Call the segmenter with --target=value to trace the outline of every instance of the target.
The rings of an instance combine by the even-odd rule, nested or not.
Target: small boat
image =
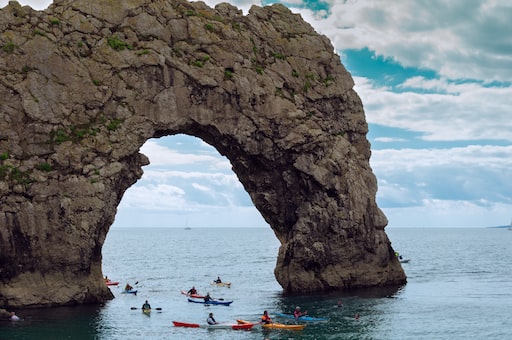
[[[225,287],[230,288],[231,284],[231,282],[216,282],[214,281],[210,283],[210,285],[214,285],[220,287]]]
[[[142,308],[142,313],[145,315],[150,316],[151,312],[151,308]]]
[[[304,324],[286,324],[278,323],[274,322],[269,324],[262,324],[260,322],[256,323],[238,319],[237,322],[240,324],[251,324],[256,325],[261,324],[262,329],[263,328],[268,329],[275,329],[296,330],[302,330],[307,326]]]
[[[286,318],[293,319],[301,321],[310,321],[314,322],[323,321],[329,321],[329,318],[318,317],[314,317],[306,315],[304,315],[298,318],[294,318],[296,317],[292,314],[278,313],[277,314],[278,316]]]
[[[202,298],[206,297],[204,295],[196,294],[190,294],[185,291],[181,290],[181,294],[194,298]]]
[[[209,305],[224,305],[229,306],[233,301],[234,300],[228,301],[226,301],[218,299],[212,299],[208,301],[206,301],[203,299],[193,298],[189,297],[188,300],[189,302],[198,303]]]
[[[249,324],[227,323],[220,323],[212,325],[208,324],[187,323],[187,322],[172,321],[173,325],[176,327],[202,328],[215,329],[222,329],[245,330],[250,330],[255,325],[253,324]]]
[[[124,294],[132,294],[136,295],[137,294],[137,290],[136,289],[132,289],[130,290],[122,290],[121,293]]]
[[[115,282],[110,280],[106,280],[105,282],[107,286],[115,286],[119,285],[119,282]]]

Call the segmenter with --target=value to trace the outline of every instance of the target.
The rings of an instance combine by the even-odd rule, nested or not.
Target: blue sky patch
[[[402,92],[409,90],[396,87],[408,79],[414,77],[423,77],[427,79],[434,79],[438,77],[434,71],[408,67],[404,67],[397,62],[389,58],[378,56],[367,48],[358,50],[350,49],[342,51],[342,62],[349,72],[354,76],[367,78],[372,80],[377,87],[385,86],[391,87],[394,92]],[[427,93],[427,91],[416,91],[414,92]]]

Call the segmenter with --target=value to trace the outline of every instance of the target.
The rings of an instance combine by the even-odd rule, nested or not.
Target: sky
[[[368,137],[372,151],[370,163],[378,181],[377,203],[389,220],[388,227],[484,227],[511,224],[512,214],[512,37],[511,31],[512,2],[505,0],[358,1],[354,0],[305,0],[271,1],[229,0],[246,14],[252,5],[262,6],[280,2],[301,15],[319,33],[328,37],[344,65],[354,78],[356,91],[362,99],[369,128]],[[140,150],[149,157],[151,165],[144,167],[144,176],[124,194],[113,227],[268,227],[234,173],[229,162],[212,147],[194,137],[180,135],[149,140]],[[20,1],[42,11],[51,1]],[[211,6],[224,1],[205,0]],[[0,7],[4,7],[8,0],[0,0]]]

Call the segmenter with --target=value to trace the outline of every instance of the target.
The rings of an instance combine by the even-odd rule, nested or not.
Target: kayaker
[[[209,325],[213,325],[218,323],[214,318],[213,313],[210,312],[208,318],[207,317],[207,322]]]
[[[261,322],[265,324],[269,324],[273,323],[273,322],[269,315],[268,314],[267,310],[266,309],[263,313],[263,314],[261,318]]]
[[[142,304],[142,308],[143,310],[147,310],[151,309],[151,307],[149,303],[148,304],[148,300],[147,299],[143,305]]]
[[[129,291],[133,289],[133,287],[127,283],[125,287],[125,291]]]
[[[209,292],[207,292],[207,293],[204,297],[204,301],[207,302],[211,301],[212,299],[209,294]]]
[[[192,287],[192,288],[188,290],[187,295],[197,294],[197,289],[196,291],[195,286]]]
[[[222,282],[220,278],[220,276],[217,276],[219,277],[215,280],[215,284],[216,282],[217,284],[222,283]]]
[[[354,320],[359,320],[360,318],[360,317],[359,313],[356,313],[354,318],[356,319]]]
[[[293,314],[296,319],[307,314],[307,311],[303,312],[301,312],[301,308],[298,306],[297,306]]]

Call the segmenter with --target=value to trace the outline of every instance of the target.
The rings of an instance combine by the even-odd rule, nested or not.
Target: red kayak
[[[212,325],[208,324],[187,323],[187,322],[172,321],[174,326],[177,327],[201,328],[220,329],[246,330],[250,330],[255,325],[253,324],[246,324],[224,323],[220,323]]]
[[[181,294],[194,298],[202,298],[206,297],[204,295],[196,294],[189,294],[186,292],[185,291],[181,290]]]
[[[108,280],[104,282],[107,284],[105,285],[110,286],[116,286],[120,283],[119,282],[115,282],[110,280]]]

